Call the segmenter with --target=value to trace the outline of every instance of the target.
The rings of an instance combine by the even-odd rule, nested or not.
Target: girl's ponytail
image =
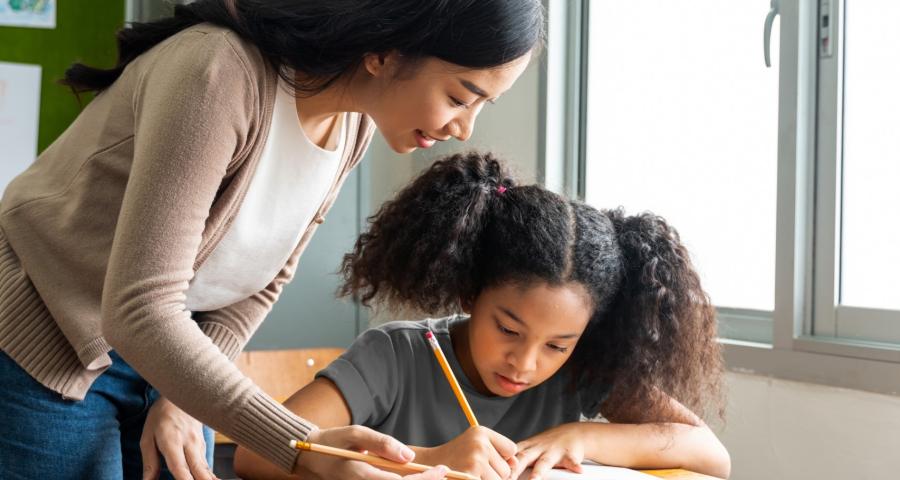
[[[371,217],[369,230],[359,237],[352,252],[344,256],[341,269],[345,281],[339,292],[342,296],[349,295],[367,304],[374,300],[383,301],[392,307],[403,307],[432,312],[454,310],[460,299],[474,295],[479,288],[476,273],[482,234],[491,218],[490,209],[504,198],[506,189],[512,188],[515,182],[502,164],[491,155],[474,153],[453,155],[433,163],[428,169]]]
[[[687,250],[681,242],[678,233],[660,217],[649,213],[626,217],[621,209],[604,211],[614,227],[622,257],[622,283],[607,315],[608,324],[602,329],[608,343],[617,344],[620,354],[613,364],[615,381],[605,409],[617,412],[620,420],[639,417],[646,420],[648,412],[667,412],[671,406],[660,404],[664,392],[701,416],[709,410],[706,399],[718,403],[722,365],[721,354],[716,339],[715,311],[701,286],[698,273],[694,270]]]

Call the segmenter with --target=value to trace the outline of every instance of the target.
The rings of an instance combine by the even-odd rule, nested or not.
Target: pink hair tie
[[[499,185],[497,188],[497,195],[503,195],[507,190],[507,188],[503,185]]]

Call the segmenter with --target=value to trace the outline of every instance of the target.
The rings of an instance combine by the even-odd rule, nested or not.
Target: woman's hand
[[[485,427],[478,426],[470,428],[460,435],[449,442],[437,447],[421,449],[418,462],[423,463],[439,463],[447,465],[453,470],[465,472],[486,480],[505,480],[510,478],[510,473],[515,470],[518,464],[516,457],[516,444],[500,434]]]
[[[163,397],[161,397],[154,402],[149,411],[145,422],[140,444],[143,463],[143,479],[157,479],[160,473],[160,453],[164,457],[168,468],[176,480],[212,480],[216,478],[206,461],[206,446],[203,434],[203,425]]]
[[[536,480],[542,478],[551,469],[555,467],[561,467],[577,473],[581,473],[581,464],[585,457],[584,434],[579,423],[571,423],[558,426],[518,443],[518,467],[513,473],[513,479],[517,478],[529,465],[533,468],[529,480]]]
[[[363,451],[397,462],[406,463],[414,459],[415,453],[402,443],[391,437],[362,426],[349,426],[312,431],[308,437],[309,442],[357,451]],[[294,473],[299,473],[304,478],[312,477],[325,479],[336,478],[351,480],[363,479],[382,480],[392,480],[401,479],[400,475],[384,471],[363,462],[351,461],[336,457],[308,452],[301,452],[294,469]],[[449,469],[439,466],[426,472],[401,477],[405,480],[442,480]]]

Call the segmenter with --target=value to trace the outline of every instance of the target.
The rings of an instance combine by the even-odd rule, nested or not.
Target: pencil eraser
[[[427,331],[425,334],[425,336],[427,339],[431,339],[433,337],[433,333],[431,331]]]
[[[296,449],[297,443],[297,441],[295,440],[290,440],[290,447]]]

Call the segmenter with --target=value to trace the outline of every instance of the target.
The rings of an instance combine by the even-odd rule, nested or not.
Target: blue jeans
[[[114,364],[94,382],[83,401],[64,400],[60,394],[41,385],[4,353],[0,351],[0,478],[8,480],[102,479],[142,479],[142,462],[139,443],[148,410],[159,394],[115,352],[109,352]],[[214,436],[211,429],[204,427],[208,465],[213,465]],[[173,478],[161,460],[164,468],[160,478]]]

